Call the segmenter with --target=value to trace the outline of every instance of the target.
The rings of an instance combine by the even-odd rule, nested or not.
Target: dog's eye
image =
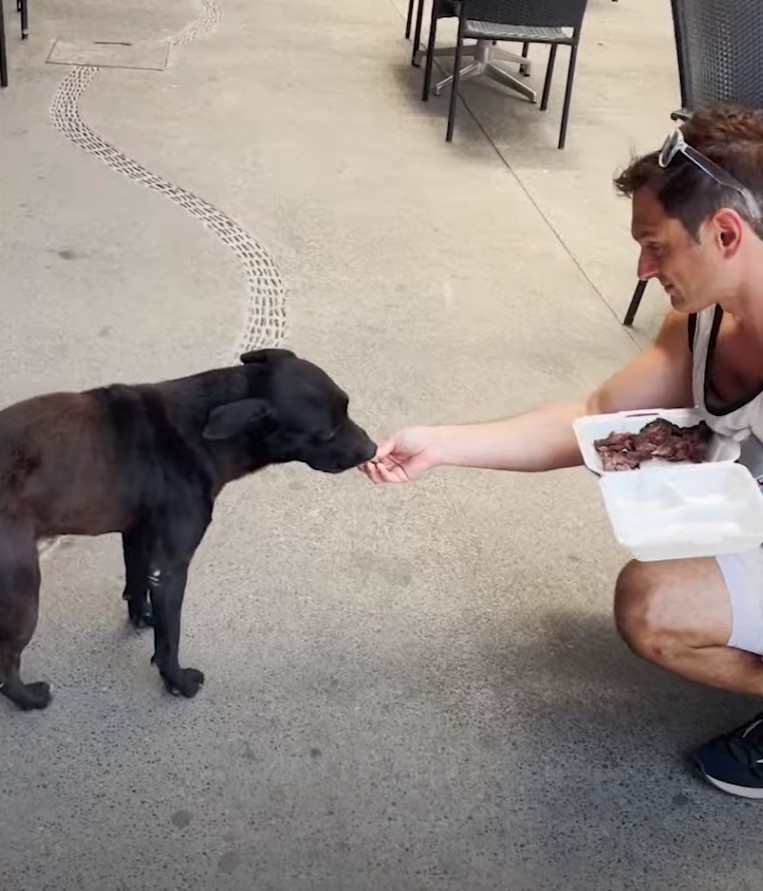
[[[324,445],[329,443],[335,439],[337,434],[337,430],[335,429],[316,437],[316,440],[319,445]]]

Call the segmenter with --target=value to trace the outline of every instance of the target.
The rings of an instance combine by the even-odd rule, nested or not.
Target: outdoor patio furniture
[[[732,102],[763,110],[763,68],[761,64],[761,48],[763,44],[763,3],[759,0],[671,0],[678,67],[681,108],[671,113],[671,118],[676,121],[688,119],[693,109],[717,102]],[[623,321],[624,326],[632,325],[649,281],[639,279]]]
[[[421,50],[421,35],[425,0],[418,0],[416,7],[416,18],[414,32],[412,51],[412,64],[417,66],[419,57]],[[449,18],[458,16],[460,0],[444,0],[440,4],[433,3],[432,15],[437,15],[437,18]],[[441,55],[450,54],[455,56],[455,47],[451,47],[442,49]],[[414,0],[410,0],[410,9],[413,10]]]
[[[535,92],[517,80],[507,71],[496,63],[500,61],[519,65],[519,73],[527,77],[530,73],[531,63],[528,57],[529,44],[523,44],[521,57],[503,50],[493,49],[493,41],[478,40],[474,45],[463,48],[462,57],[473,59],[472,63],[461,69],[461,77],[485,74],[505,85],[509,85],[534,102]],[[411,64],[418,66],[421,53],[421,36],[424,0],[418,0]],[[433,19],[459,17],[460,0],[443,0],[438,4],[433,2],[432,15]],[[454,57],[456,48],[451,46],[428,50],[433,58]],[[453,79],[453,73],[443,79],[432,89],[437,96]],[[428,98],[429,86],[426,86],[424,99]]]
[[[28,0],[17,0],[17,10],[20,14],[21,20],[21,36],[22,40],[28,38]]]
[[[416,6],[416,0],[409,0],[407,11],[405,33],[405,38],[410,40],[413,20],[414,7]],[[417,8],[423,11],[423,0],[419,0]],[[617,0],[613,0],[613,2],[617,2]]]
[[[570,46],[570,57],[558,146],[561,150],[565,144],[578,46],[587,0],[460,0],[459,21],[446,140],[452,142],[458,89],[461,78],[486,74],[535,102],[535,92],[499,67],[494,60],[504,60],[507,55],[491,48],[493,43],[506,41],[519,42],[526,46],[532,43],[550,44],[549,59],[540,108],[546,111],[558,45]],[[427,100],[429,96],[435,48],[437,22],[441,5],[452,0],[433,0],[433,4],[423,94],[423,99]],[[465,39],[474,39],[477,43],[465,49],[475,61],[462,72],[460,66]]]
[[[2,0],[0,0],[0,87],[8,87],[8,74],[7,53],[4,16]]]
[[[9,83],[8,70],[8,62],[3,2],[0,0],[0,87],[7,87]],[[27,0],[16,0],[16,9],[20,13],[21,23],[21,38],[25,40],[28,36],[28,11]]]

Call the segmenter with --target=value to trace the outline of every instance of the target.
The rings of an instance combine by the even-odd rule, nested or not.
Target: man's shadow
[[[555,725],[569,717],[570,728],[587,726],[590,734],[600,735],[610,744],[617,743],[619,752],[627,751],[636,756],[641,748],[635,728],[653,731],[660,739],[659,747],[669,751],[681,751],[748,719],[761,705],[757,698],[714,689],[679,677],[634,655],[618,635],[611,617],[569,609],[545,612],[536,620],[533,634],[519,635],[511,634],[504,657],[511,661],[511,676],[503,680],[511,686],[512,699],[521,698],[529,720],[544,722],[553,709]],[[522,674],[521,684],[516,676],[518,666]]]
[[[606,891],[616,888],[752,888],[748,878],[761,867],[758,808],[717,791],[699,778],[686,755],[695,746],[750,719],[761,707],[757,699],[717,690],[681,679],[634,656],[618,636],[610,617],[578,611],[556,610],[535,617],[534,633],[510,633],[500,655],[495,652],[487,658],[505,661],[497,675],[496,696],[511,704],[510,720],[501,721],[503,734],[511,727],[510,737],[494,748],[497,757],[505,759],[502,784],[491,804],[501,813],[506,833],[506,867],[511,875],[512,863],[520,867],[518,887],[581,888]],[[734,856],[719,859],[717,851],[726,847]]]

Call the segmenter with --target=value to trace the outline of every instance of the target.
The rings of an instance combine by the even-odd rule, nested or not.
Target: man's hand
[[[431,469],[442,463],[435,441],[437,436],[433,428],[415,427],[402,430],[389,439],[380,446],[375,457],[359,467],[374,483],[411,482],[426,471]]]

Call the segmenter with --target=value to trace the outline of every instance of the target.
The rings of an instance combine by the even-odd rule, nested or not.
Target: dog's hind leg
[[[127,601],[129,620],[136,629],[153,626],[153,616],[149,596],[148,579],[150,555],[148,550],[149,542],[146,530],[139,526],[122,534],[123,550],[126,574],[126,584],[122,597]]]
[[[44,709],[52,699],[49,684],[42,682],[23,684],[20,678],[20,661],[22,652],[32,638],[37,624],[39,599],[40,573],[35,537],[31,525],[0,517],[0,692],[23,710]]]

